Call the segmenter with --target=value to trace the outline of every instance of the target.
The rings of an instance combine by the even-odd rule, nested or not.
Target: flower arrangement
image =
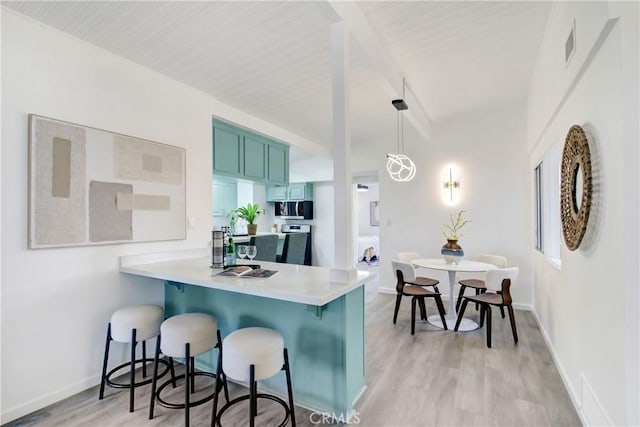
[[[452,240],[457,241],[463,234],[458,231],[468,223],[472,221],[463,219],[463,216],[466,211],[461,209],[458,213],[454,221],[453,213],[449,215],[450,219],[450,224],[443,224],[444,230],[443,228],[442,235],[448,240]]]

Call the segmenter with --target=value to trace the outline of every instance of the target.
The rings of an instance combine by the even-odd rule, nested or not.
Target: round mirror
[[[582,204],[583,194],[583,186],[584,184],[581,165],[578,161],[574,168],[572,182],[572,202],[574,215],[578,213]]]
[[[573,251],[577,249],[586,231],[591,202],[592,181],[591,170],[591,159],[587,137],[583,129],[579,125],[574,125],[570,129],[565,140],[561,165],[561,215],[563,236],[568,249]]]

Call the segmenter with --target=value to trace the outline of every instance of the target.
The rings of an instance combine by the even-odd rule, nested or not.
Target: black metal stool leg
[[[170,370],[171,374],[172,383],[172,387],[175,388],[177,387],[175,377],[175,373],[174,362],[172,357],[169,357]]]
[[[159,357],[161,340],[161,336],[158,336],[156,340],[156,348],[155,352],[153,369],[152,378],[152,383],[151,396],[149,410],[149,419],[153,419],[154,406],[156,397],[157,382],[158,370],[158,361]],[[170,359],[171,363],[172,374],[172,378],[174,378],[173,373],[173,366],[172,359]]]
[[[189,427],[190,419],[189,421],[190,410],[189,412],[190,394],[190,389],[189,385],[190,381],[190,363],[191,359],[190,354],[190,344],[186,342],[185,347],[185,381],[184,385],[185,391],[185,427]]]
[[[284,357],[285,365],[284,367],[286,376],[288,392],[288,396],[290,411],[290,415],[291,423],[292,427],[296,427],[296,423],[294,407],[293,395],[291,378],[287,347],[284,350]]]
[[[143,378],[146,378],[147,374],[146,363],[146,340],[143,340],[142,343],[142,357],[143,361],[142,368]]]
[[[222,372],[222,357],[221,342],[219,338],[219,343],[218,347],[219,351],[216,371],[215,392],[213,403],[211,427],[215,427],[217,418],[217,410],[219,394],[218,391],[220,384]],[[220,336],[220,332],[218,330],[218,336]],[[227,401],[228,403],[228,396]],[[226,392],[226,386],[225,389]]]
[[[192,394],[195,393],[195,357],[191,357],[190,361],[191,375],[190,383],[191,391]]]
[[[255,389],[254,385],[255,381],[255,365],[251,364],[250,367],[250,376],[249,381],[250,397],[249,401],[250,411],[250,427],[254,427],[255,425],[256,407],[255,402],[257,399],[255,393]]]
[[[215,346],[218,347],[220,360],[219,362],[221,367],[222,365],[222,339],[220,330],[218,328],[217,333],[218,344]],[[226,375],[221,370],[221,376],[222,374],[224,380],[223,385],[226,403],[227,402],[228,404],[229,400],[228,383]],[[216,391],[217,393],[217,388]]]
[[[136,339],[136,329],[134,328],[131,333],[131,351],[130,358],[131,356],[130,365],[130,385],[129,408],[129,412],[134,412],[135,378],[135,349],[137,344]]]
[[[111,336],[111,322],[108,325],[106,337],[105,350],[103,362],[103,366],[101,380],[99,395],[99,400],[103,399],[104,395],[105,386],[107,373],[108,362],[108,358],[110,346]]]

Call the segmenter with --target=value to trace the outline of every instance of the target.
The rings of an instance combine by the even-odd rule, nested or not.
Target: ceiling
[[[2,2],[7,7],[207,93],[216,99],[324,146],[331,147],[331,64],[330,25],[336,18],[326,11],[333,6],[324,2],[146,2],[81,1],[76,2]],[[412,112],[421,105],[424,119],[435,121],[494,104],[525,98],[551,5],[545,2],[394,2],[359,2],[354,4],[373,30],[384,53],[386,63],[407,79],[407,83],[420,105],[408,104]],[[352,140],[354,145],[396,138],[396,113],[390,102],[393,97],[380,84],[387,75],[353,37],[349,47]],[[388,82],[400,86],[402,82]]]

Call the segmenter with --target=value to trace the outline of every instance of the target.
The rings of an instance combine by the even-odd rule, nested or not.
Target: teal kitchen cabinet
[[[267,201],[282,201],[287,200],[288,192],[288,187],[284,186],[271,186],[266,188],[266,197]]]
[[[213,181],[212,189],[213,193],[213,216],[225,216],[230,212],[236,209],[237,205],[237,186],[235,183],[227,182]]]
[[[268,145],[268,143],[258,138],[251,136],[244,136],[244,177],[252,180],[263,181],[266,177],[266,152]]]
[[[233,128],[225,126],[216,126],[213,131],[214,138],[213,151],[213,171],[233,176],[242,176],[244,172],[242,159],[244,158],[243,145],[243,135],[238,132]]]
[[[219,120],[213,118],[213,173],[222,176],[245,179],[270,184],[288,184],[289,174],[289,146]]]
[[[288,167],[289,163],[288,154],[288,147],[280,144],[270,144],[268,147],[268,181],[272,183],[288,184]]]
[[[290,184],[288,187],[288,200],[313,200],[313,183],[297,183],[295,184]]]
[[[313,200],[313,183],[295,183],[288,186],[271,186],[266,188],[266,197],[267,201],[294,201]]]

